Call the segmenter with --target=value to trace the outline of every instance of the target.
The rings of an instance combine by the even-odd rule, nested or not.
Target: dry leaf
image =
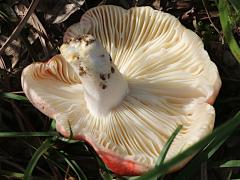
[[[8,21],[13,22],[17,22],[18,20],[18,19],[15,13],[11,7],[11,6],[5,3],[0,3],[0,11],[4,14],[1,14],[5,20],[5,17]]]
[[[19,61],[21,50],[21,41],[18,39],[14,40],[13,40],[10,45],[6,48],[5,53],[6,58],[8,58],[10,60],[11,64],[10,64],[5,61],[6,65],[8,69],[11,68],[13,69]],[[2,35],[0,37],[0,46],[2,46],[7,39],[7,37]]]
[[[41,0],[39,6],[39,10],[44,12],[45,14],[45,20],[49,23],[60,23],[64,21],[72,14],[81,8],[82,5],[84,4],[85,0],[50,0]]]
[[[32,13],[32,14],[28,21],[28,25],[29,24],[35,29],[30,29],[30,33],[28,37],[30,44],[33,44],[38,37],[39,39],[41,44],[45,57],[48,57],[49,56],[48,49],[49,46],[52,47],[51,44],[49,44],[47,32],[46,31],[41,23],[35,13]],[[15,6],[15,12],[22,18],[24,17],[28,9],[25,5],[21,4],[19,4]]]

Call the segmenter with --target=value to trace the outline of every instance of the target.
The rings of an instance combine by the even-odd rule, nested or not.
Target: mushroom
[[[165,158],[168,160],[209,134],[214,126],[215,112],[212,106],[219,91],[221,84],[217,68],[208,55],[200,38],[193,32],[187,29],[172,15],[146,7],[135,7],[128,10],[115,6],[107,5],[93,8],[87,11],[82,17],[80,22],[69,27],[64,36],[64,42],[60,49],[60,54],[55,56],[46,63],[34,63],[25,68],[22,74],[22,86],[26,95],[36,108],[48,116],[56,120],[57,130],[65,136],[69,136],[71,131],[75,139],[84,140],[90,144],[110,169],[118,175],[140,175],[153,168],[159,155],[167,140],[178,126],[182,124],[182,129],[174,140]],[[184,166],[191,157],[190,157],[170,171],[176,170]]]

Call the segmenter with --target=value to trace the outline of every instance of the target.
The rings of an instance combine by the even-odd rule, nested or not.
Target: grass
[[[0,93],[0,97],[5,98],[11,99],[14,100],[23,101],[27,101],[28,103],[28,100],[25,96],[19,95],[12,93]]]
[[[169,139],[160,155],[155,168],[151,170],[143,176],[139,177],[127,178],[130,180],[143,180],[156,179],[161,176],[163,177],[167,174],[168,170],[175,166],[177,164],[182,161],[186,158],[193,155],[197,152],[199,152],[190,163],[186,166],[184,170],[180,171],[175,178],[177,180],[184,180],[186,177],[191,178],[196,170],[198,169],[201,164],[211,158],[212,156],[223,144],[240,125],[240,111],[233,118],[214,130],[214,132],[203,139],[197,143],[193,145],[170,160],[164,163],[165,156],[170,146],[177,134],[180,130],[181,126],[178,127]],[[32,173],[38,162],[40,157],[47,153],[50,148],[54,148],[55,152],[65,160],[68,165],[79,179],[87,180],[87,177],[83,171],[74,160],[70,158],[69,154],[55,147],[54,146],[59,138],[56,133],[50,132],[45,133],[35,132],[29,133],[21,132],[23,133],[15,132],[1,132],[0,137],[16,137],[14,138],[41,136],[53,136],[47,139],[37,148],[28,164],[24,173],[23,179],[26,180],[30,179],[32,177]],[[233,167],[240,167],[240,160],[231,160],[217,166],[220,168]],[[12,172],[12,176],[19,176],[19,173]],[[108,177],[112,177],[110,174]]]
[[[232,0],[230,1],[233,6],[234,7],[231,7],[229,2],[225,0],[219,0],[218,7],[220,15],[220,20],[224,35],[225,39],[228,44],[231,51],[235,57],[238,62],[240,62],[240,49],[239,45],[234,36],[232,26],[233,28],[233,24],[235,21],[235,18],[232,23],[231,19],[230,14],[233,9],[236,11],[234,14],[236,13],[239,17],[240,13],[239,11],[240,9],[236,2]]]
[[[149,179],[156,178],[167,173],[167,171],[186,158],[190,156],[195,154],[197,151],[201,149],[201,151],[197,154],[192,162],[186,166],[185,170],[181,171],[176,177],[175,179],[181,180],[187,178],[185,177],[191,178],[191,174],[198,168],[201,163],[209,159],[213,154],[226,140],[234,131],[235,129],[239,127],[240,123],[240,112],[235,115],[236,116],[224,124],[214,130],[214,132],[201,140],[197,143],[193,145],[170,160],[165,163],[156,166],[155,168],[144,175],[136,179],[141,180],[145,180]]]
[[[28,164],[24,173],[24,178],[22,179],[26,180],[30,179],[33,171],[37,163],[40,158],[48,149],[54,145],[54,142],[50,139],[46,139],[37,150],[36,150]]]
[[[162,0],[162,9],[179,17],[183,24],[197,32],[202,39],[209,54],[218,67],[223,84],[223,86],[215,103],[216,115],[216,127],[213,132],[172,159],[164,161],[167,152],[171,144],[181,127],[178,127],[169,139],[160,155],[155,167],[143,176],[135,177],[120,177],[112,173],[105,165],[90,146],[84,142],[67,139],[59,135],[55,130],[54,121],[45,116],[36,110],[22,93],[16,91],[21,91],[20,82],[20,73],[23,67],[30,63],[38,57],[45,57],[41,49],[43,48],[52,54],[56,53],[58,47],[61,42],[60,37],[65,27],[79,20],[79,15],[88,9],[98,5],[98,1],[94,1],[88,0],[81,8],[78,12],[72,14],[65,22],[58,24],[47,24],[44,19],[44,12],[36,12],[38,20],[35,17],[35,22],[42,22],[47,25],[44,30],[48,33],[49,37],[41,37],[46,43],[45,47],[36,40],[31,46],[24,44],[15,68],[10,67],[11,57],[7,55],[2,55],[6,69],[0,69],[0,173],[0,179],[69,179],[73,178],[78,179],[103,179],[110,180],[114,178],[123,179],[130,179],[147,180],[151,179],[172,180],[199,179],[203,180],[212,179],[210,180],[240,179],[240,142],[239,138],[240,134],[240,95],[239,91],[240,85],[239,65],[240,59],[240,53],[239,46],[240,38],[238,35],[240,6],[237,0],[199,1],[174,1],[168,0],[166,4]],[[1,8],[8,6],[13,7],[4,0],[4,6],[0,6],[0,18],[2,34],[10,37],[12,31],[16,28],[16,23],[6,19],[11,19],[7,11]],[[187,157],[196,154],[192,160],[180,171],[172,174],[167,174],[169,169],[183,160]],[[27,24],[22,31],[15,35],[24,42],[30,41],[26,38],[32,29]],[[107,3],[112,3],[126,7],[130,7],[138,2],[125,0],[117,2],[108,0]],[[194,7],[195,9],[195,14],[190,14],[185,20],[182,15]],[[142,5],[149,5],[149,1],[142,1]],[[200,16],[202,11],[207,12],[204,17]],[[219,13],[219,16],[214,16],[215,12]]]

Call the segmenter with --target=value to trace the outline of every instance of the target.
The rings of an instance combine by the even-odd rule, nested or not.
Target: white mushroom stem
[[[67,43],[63,44],[60,49],[61,53],[66,60],[66,61],[70,63],[74,70],[79,76],[80,79],[83,86],[84,95],[87,107],[92,115],[99,116],[106,116],[121,102],[128,92],[128,85],[126,80],[113,63],[111,57],[101,43],[97,40],[91,35],[86,34],[76,39],[73,39]]]

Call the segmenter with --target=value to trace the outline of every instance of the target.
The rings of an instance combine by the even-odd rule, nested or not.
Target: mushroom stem
[[[95,39],[92,35],[85,34],[62,45],[60,49],[61,53],[67,62],[73,67],[74,71],[78,74],[80,79],[83,86],[84,95],[87,107],[91,114],[97,116],[106,116],[121,102],[128,92],[128,85],[126,80],[113,63],[110,56],[106,50],[99,41]]]

